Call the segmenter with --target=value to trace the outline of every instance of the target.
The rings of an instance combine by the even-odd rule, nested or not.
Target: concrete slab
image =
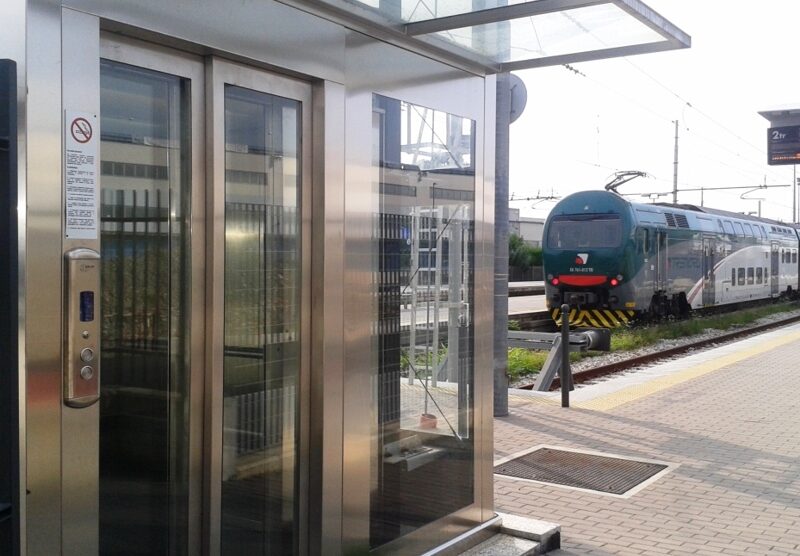
[[[538,542],[505,534],[497,534],[486,541],[462,553],[462,556],[533,556],[543,553]]]
[[[538,542],[541,546],[542,553],[560,548],[560,538],[561,530],[560,525],[549,522],[518,515],[500,512],[502,513],[498,513],[502,520],[500,531],[501,533]]]

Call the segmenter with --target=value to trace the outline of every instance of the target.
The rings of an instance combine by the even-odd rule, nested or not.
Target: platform
[[[509,282],[508,287],[510,297],[519,296],[544,295],[544,281],[525,281],[523,282]]]
[[[558,555],[697,554],[800,554],[800,325],[795,325],[581,388],[571,393],[572,408],[560,408],[560,394],[511,391],[509,417],[495,419],[495,456],[497,462],[540,444],[606,455],[664,462],[670,469],[627,497],[495,476],[496,509],[500,511],[559,523],[562,529],[561,550],[550,553]]]

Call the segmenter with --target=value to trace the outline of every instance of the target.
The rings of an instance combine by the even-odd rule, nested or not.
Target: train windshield
[[[622,242],[622,224],[619,215],[567,215],[554,217],[550,224],[547,240],[548,247],[558,249],[578,249],[615,248],[620,246]]]

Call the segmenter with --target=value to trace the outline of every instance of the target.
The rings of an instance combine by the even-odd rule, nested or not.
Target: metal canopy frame
[[[321,2],[306,0],[280,0],[329,19],[333,18],[350,28],[473,71],[478,67],[485,75],[538,67],[543,67],[687,48],[691,46],[691,37],[640,0],[538,0],[411,22],[398,21],[377,8],[373,8],[356,0],[325,0]],[[524,18],[604,5],[615,6],[663,38],[659,41],[587,50],[506,62],[501,62],[449,41],[436,33],[509,21]]]

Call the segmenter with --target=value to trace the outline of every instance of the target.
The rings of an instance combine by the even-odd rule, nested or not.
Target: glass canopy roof
[[[690,47],[690,37],[639,0],[322,0],[326,4],[344,13],[345,17],[377,24],[391,35],[401,36],[456,58],[480,65],[487,73],[491,73]]]

